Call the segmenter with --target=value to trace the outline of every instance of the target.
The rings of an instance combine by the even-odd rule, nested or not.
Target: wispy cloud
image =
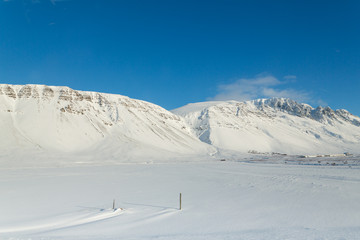
[[[50,0],[50,2],[54,5],[56,5],[56,3],[62,1],[60,0]]]
[[[57,2],[62,2],[69,1],[71,0],[50,0],[50,2],[54,5],[56,5]]]
[[[299,90],[288,87],[289,82],[296,80],[296,76],[292,75],[284,76],[285,81],[281,81],[275,77],[271,75],[259,75],[253,78],[245,78],[239,79],[231,83],[227,84],[222,84],[218,86],[218,93],[213,97],[207,100],[232,100],[243,101],[256,99],[261,98],[282,97],[286,98],[290,98],[300,102],[314,102],[312,97],[310,93],[302,90]]]
[[[287,75],[283,77],[286,81],[287,80],[296,81],[297,77],[298,76],[292,75]]]

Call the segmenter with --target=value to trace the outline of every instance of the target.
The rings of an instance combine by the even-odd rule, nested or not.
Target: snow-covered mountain
[[[41,85],[9,85],[1,84],[0,89],[0,125],[1,129],[0,144],[0,154],[5,155],[22,152],[79,153],[94,153],[101,157],[126,158],[130,155],[135,156],[150,155],[156,152],[163,154],[167,152],[187,154],[211,152],[210,146],[198,140],[186,122],[180,117],[156,105],[143,101],[135,100],[125,96],[92,92],[76,91],[66,87],[53,87]]]
[[[320,107],[314,109],[310,106],[306,104],[301,104],[289,99],[280,98],[264,99],[244,102],[230,101],[209,102],[189,104],[183,107],[171,111],[185,118],[196,134],[202,141],[220,148],[243,152],[275,152],[293,154],[328,154],[348,152],[355,153],[360,153],[360,118],[351,114],[345,110],[337,110],[335,111],[328,107],[324,108]]]
[[[154,104],[120,95],[80,91],[73,90],[67,87],[55,87],[40,85],[12,85],[0,84],[0,157],[1,161],[24,160],[29,156],[46,156],[41,158],[46,162],[53,157],[57,163],[61,158],[76,157],[79,162],[112,160],[117,161],[131,161],[135,159],[150,161],[163,157],[167,159],[191,155],[202,156],[206,158],[220,150],[216,156],[228,150],[238,152],[275,152],[293,154],[327,154],[348,152],[353,153],[360,153],[360,119],[345,110],[333,110],[328,107],[315,109],[306,104],[300,104],[289,99],[272,99],[243,102],[230,101],[224,102],[210,102],[190,104],[170,112]]]

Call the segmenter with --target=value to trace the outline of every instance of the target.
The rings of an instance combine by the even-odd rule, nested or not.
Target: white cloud
[[[308,102],[312,100],[310,93],[303,91],[290,88],[287,87],[288,81],[281,81],[273,76],[269,75],[259,75],[254,78],[243,78],[229,84],[223,84],[218,86],[218,94],[207,100],[234,100],[241,101],[252,100],[260,98],[266,98],[279,97],[290,98],[300,102]],[[296,76],[288,75],[286,79],[288,80],[292,80],[296,79]]]
[[[311,101],[311,97],[310,94],[304,91],[301,91],[293,89],[282,89],[268,88],[264,88],[263,91],[264,97],[277,97],[288,98],[301,102],[306,102]]]

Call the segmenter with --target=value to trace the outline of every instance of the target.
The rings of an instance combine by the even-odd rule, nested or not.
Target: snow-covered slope
[[[345,152],[360,153],[360,118],[351,114],[345,110],[337,110],[335,111],[328,107],[325,108],[319,107],[315,109],[306,104],[301,104],[289,99],[277,98],[272,99],[265,99],[243,102],[230,101],[218,102],[209,102],[189,104],[185,106],[172,111],[173,113],[183,116],[193,129],[200,140],[220,148],[244,152],[275,152],[293,154],[320,154],[341,153]]]
[[[14,159],[25,161],[27,156],[44,156],[44,162],[51,158],[58,163],[60,158],[77,157],[78,162],[101,161],[105,160],[124,161],[135,159],[151,162],[153,157],[174,158],[191,154],[206,157],[216,152],[215,148],[231,150],[239,152],[275,152],[293,154],[327,154],[347,152],[360,153],[360,119],[345,110],[333,110],[329,108],[316,108],[287,99],[272,99],[243,102],[230,101],[226,102],[210,102],[190,104],[170,112],[154,104],[119,95],[92,92],[76,91],[66,87],[53,87],[41,85],[11,85],[1,84],[0,89],[0,158],[2,162]]]
[[[0,87],[0,125],[1,129],[0,148],[2,155],[23,152],[27,154],[33,152],[79,153],[84,152],[98,153],[100,156],[109,155],[115,158],[124,158],[130,154],[135,155],[148,154],[161,151],[186,154],[201,153],[209,152],[209,146],[198,140],[193,134],[187,123],[180,117],[156,105],[143,101],[135,100],[125,96],[92,92],[75,91],[67,87],[54,87],[39,85],[2,85]]]

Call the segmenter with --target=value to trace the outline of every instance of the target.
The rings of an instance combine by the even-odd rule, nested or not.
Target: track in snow
[[[44,219],[40,222],[35,223],[22,226],[13,227],[7,228],[0,228],[0,234],[15,233],[22,233],[20,234],[29,233],[35,233],[51,231],[73,227],[96,222],[116,217],[120,215],[124,211],[120,208],[114,209],[116,210],[110,209],[102,209],[95,211],[84,211],[72,213],[56,216],[46,219]]]

